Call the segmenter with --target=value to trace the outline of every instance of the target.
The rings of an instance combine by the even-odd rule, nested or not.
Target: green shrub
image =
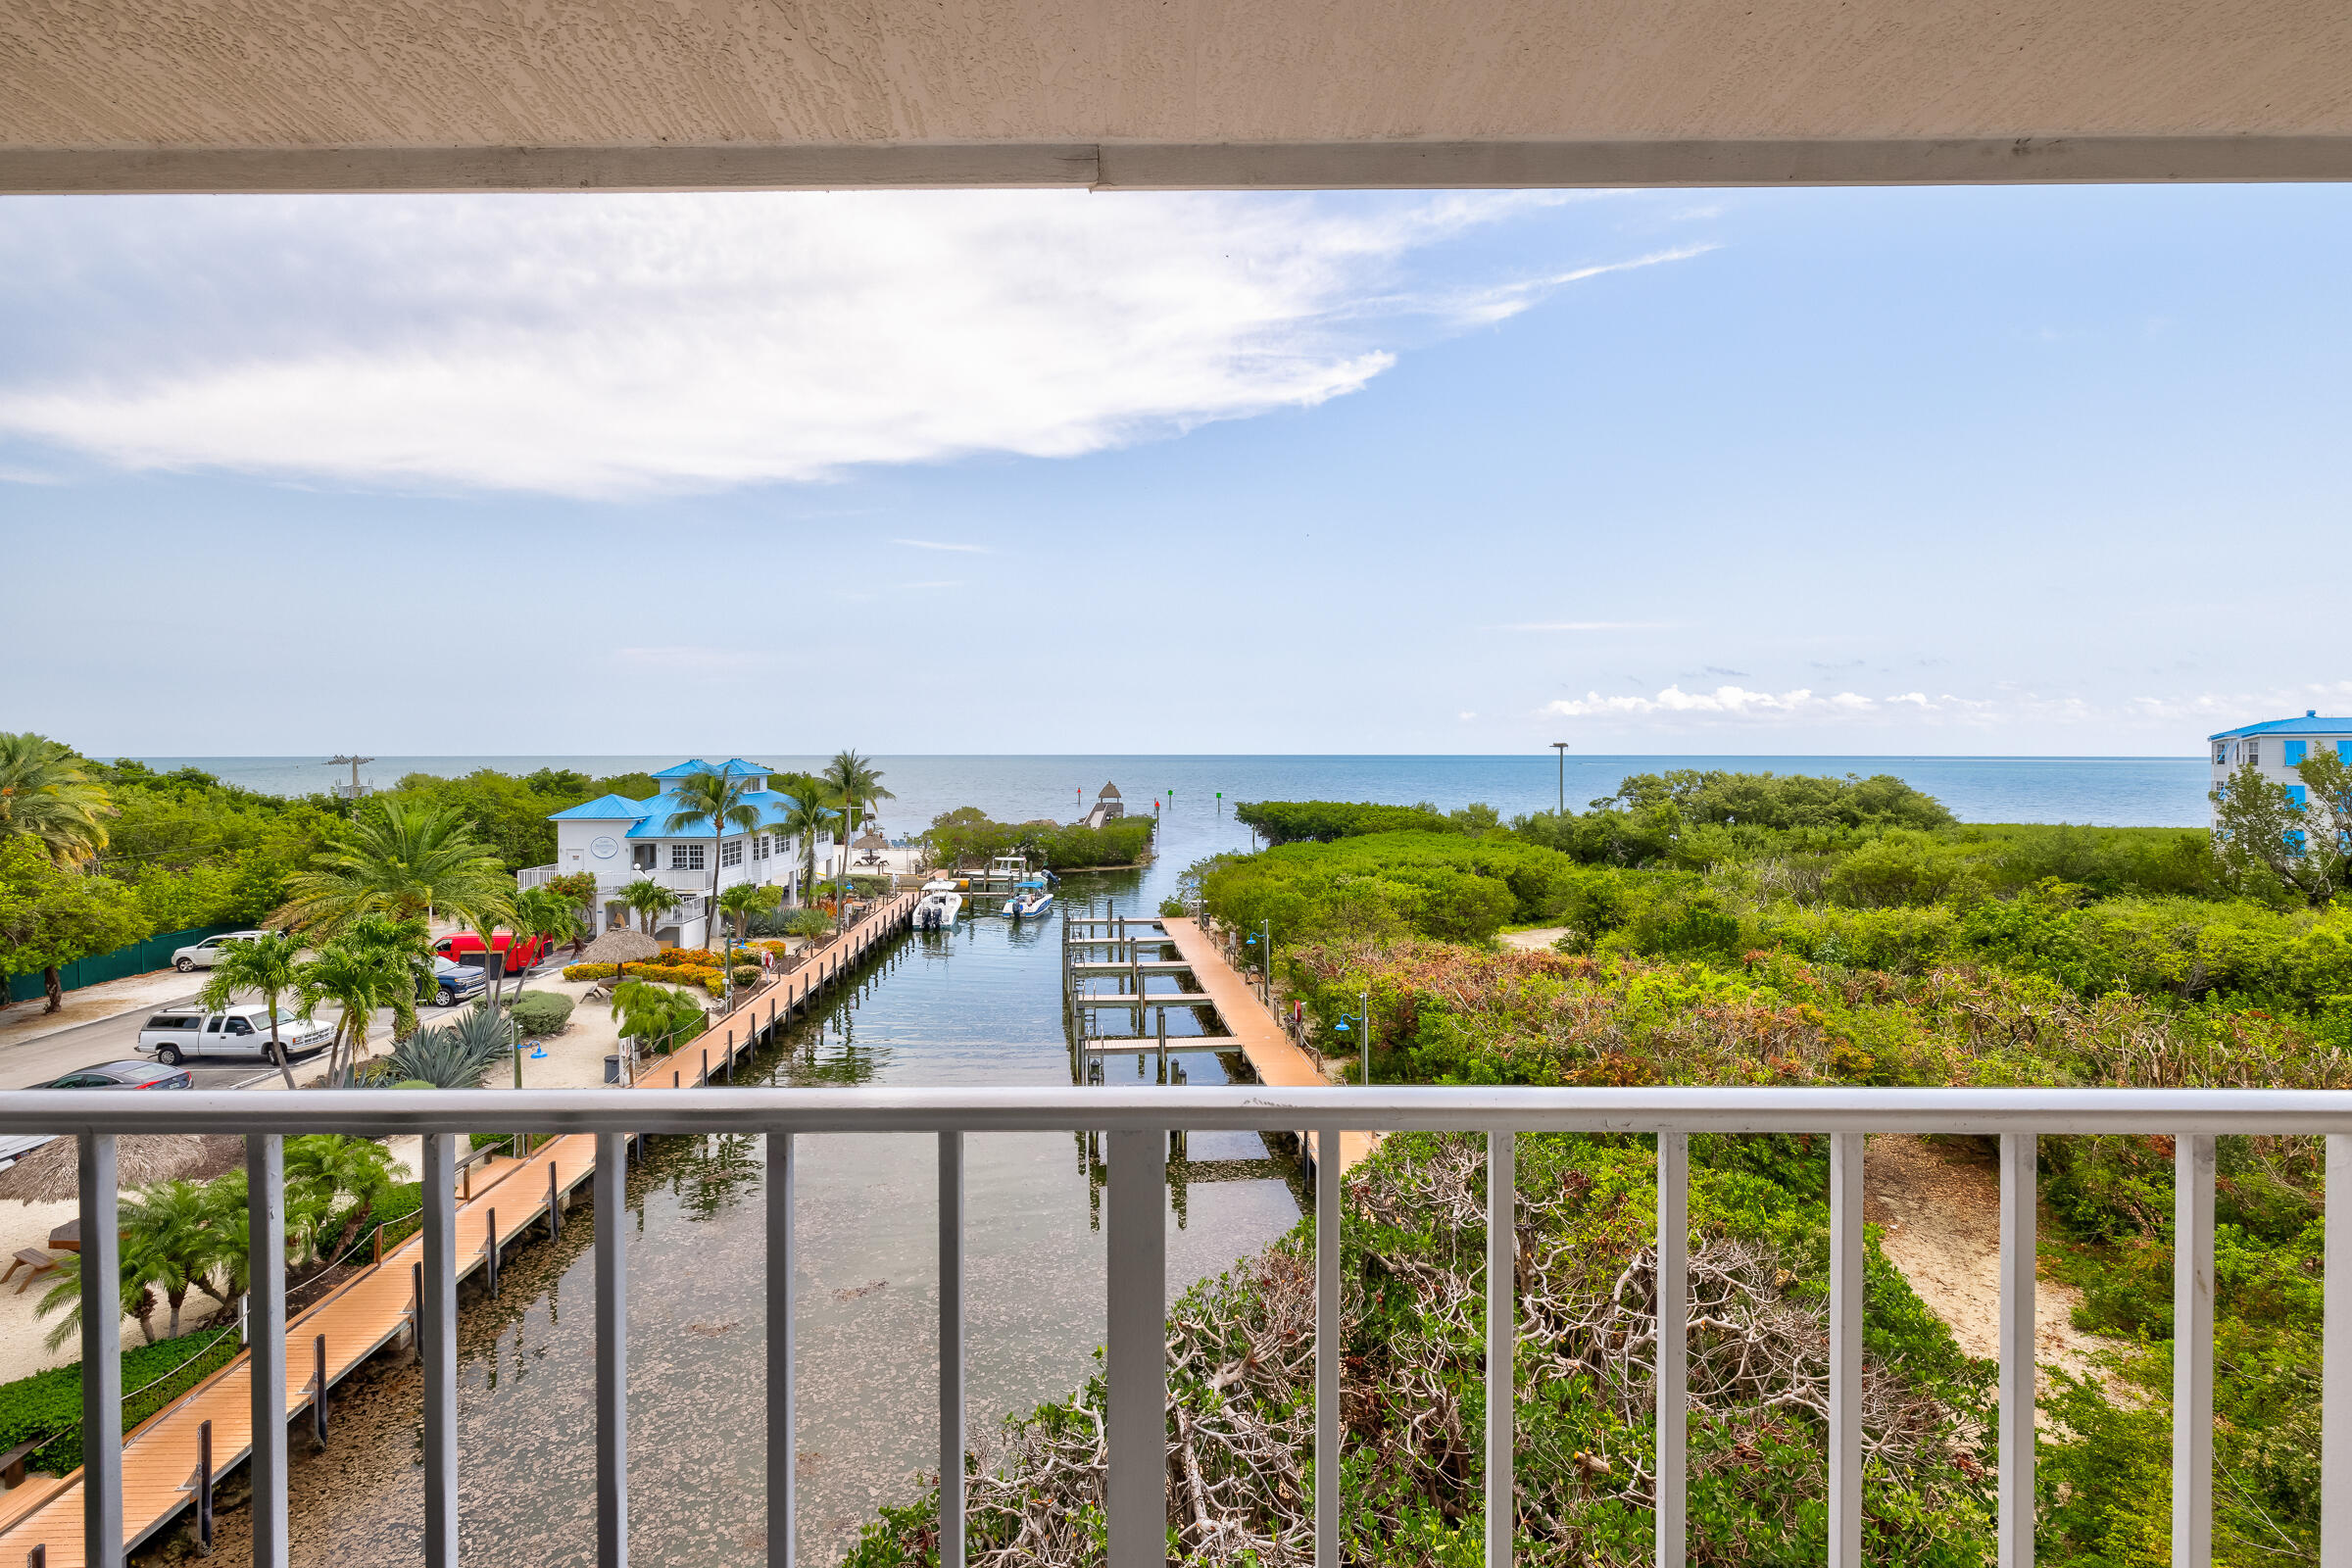
[[[81,1413],[80,1362],[76,1361],[0,1385],[0,1449],[40,1438],[53,1438],[30,1458],[33,1467],[45,1473],[63,1474],[81,1464],[80,1417]],[[126,1433],[235,1357],[240,1348],[234,1326],[147,1344],[122,1352],[122,1427]]]
[[[552,1035],[565,1028],[574,1007],[573,1000],[559,993],[525,992],[512,1004],[511,1016],[516,1028],[526,1035],[539,1036]]]
[[[1255,829],[1271,846],[1297,842],[1330,842],[1341,838],[1403,831],[1447,832],[1455,825],[1444,814],[1427,806],[1407,807],[1367,803],[1303,802],[1235,803],[1235,819]]]

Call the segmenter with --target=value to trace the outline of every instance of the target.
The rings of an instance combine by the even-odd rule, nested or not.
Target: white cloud
[[[1457,718],[1461,721],[1474,721],[1477,716],[1476,710],[1462,710],[1457,713]]]
[[[980,554],[989,553],[986,547],[973,544],[900,538],[892,541],[895,545],[930,551]]]
[[[1652,696],[1604,697],[1593,691],[1583,700],[1559,700],[1546,705],[1544,713],[1565,717],[1674,715],[1738,718],[1810,718],[1866,713],[1877,707],[1871,699],[1848,691],[1825,697],[1801,688],[1779,694],[1751,691],[1732,684],[1701,692],[1683,692],[1678,682]]]
[[[0,243],[0,298],[42,318],[39,342],[0,371],[0,429],[143,468],[235,470],[310,481],[429,489],[504,489],[597,497],[829,477],[857,465],[935,462],[977,453],[1069,456],[1355,392],[1395,362],[1371,317],[1495,320],[1575,280],[1696,252],[1665,252],[1456,294],[1414,293],[1407,265],[1421,250],[1560,197],[1543,192],[1365,199],[1198,194],[1109,197],[1076,192],[156,199],[42,208]]]
[[[1444,302],[1439,313],[1461,325],[1488,324],[1518,315],[1561,287],[1611,273],[1694,258],[1719,248],[1712,244],[1696,244],[1656,252],[1630,260],[1589,266],[1561,272],[1461,292]]]

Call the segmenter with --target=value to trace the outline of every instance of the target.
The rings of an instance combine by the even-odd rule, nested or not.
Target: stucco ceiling
[[[1545,184],[2352,177],[2352,4],[2333,0],[13,0],[0,10],[0,189],[285,189],[975,184],[1152,186]]]

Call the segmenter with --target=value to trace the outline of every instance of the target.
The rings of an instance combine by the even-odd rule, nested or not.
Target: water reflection
[[[764,1139],[713,1135],[657,1140],[629,1182],[632,1558],[642,1564],[759,1565],[764,1553]],[[936,1140],[928,1136],[817,1135],[797,1139],[801,1537],[810,1562],[834,1561],[879,1502],[910,1499],[936,1450]],[[559,1244],[519,1250],[503,1271],[500,1299],[467,1301],[461,1348],[462,1547],[469,1566],[525,1568],[594,1558],[592,1228],[577,1210]],[[739,1084],[1068,1084],[1072,1067],[1060,1021],[1058,923],[980,919],[896,943],[827,1009],[737,1074]],[[1102,1165],[1080,1133],[978,1134],[966,1137],[968,1422],[974,1429],[1076,1387],[1091,1371],[1103,1321]],[[416,1560],[421,1544],[419,1389],[414,1368],[386,1368],[338,1396],[334,1446],[294,1464],[292,1513],[297,1564]],[[1299,1213],[1290,1166],[1252,1135],[1196,1134],[1171,1166],[1170,1295],[1286,1232]],[[1172,1058],[1194,1084],[1223,1081],[1217,1058],[1171,1044]],[[251,1561],[240,1513],[224,1517],[220,1559]],[[1120,905],[1135,907],[1131,875]]]

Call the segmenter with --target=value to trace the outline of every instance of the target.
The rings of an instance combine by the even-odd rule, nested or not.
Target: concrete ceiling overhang
[[[1802,184],[2352,178],[2352,4],[2344,0],[15,0],[0,9],[0,191],[621,189],[958,186],[1168,188]]]

